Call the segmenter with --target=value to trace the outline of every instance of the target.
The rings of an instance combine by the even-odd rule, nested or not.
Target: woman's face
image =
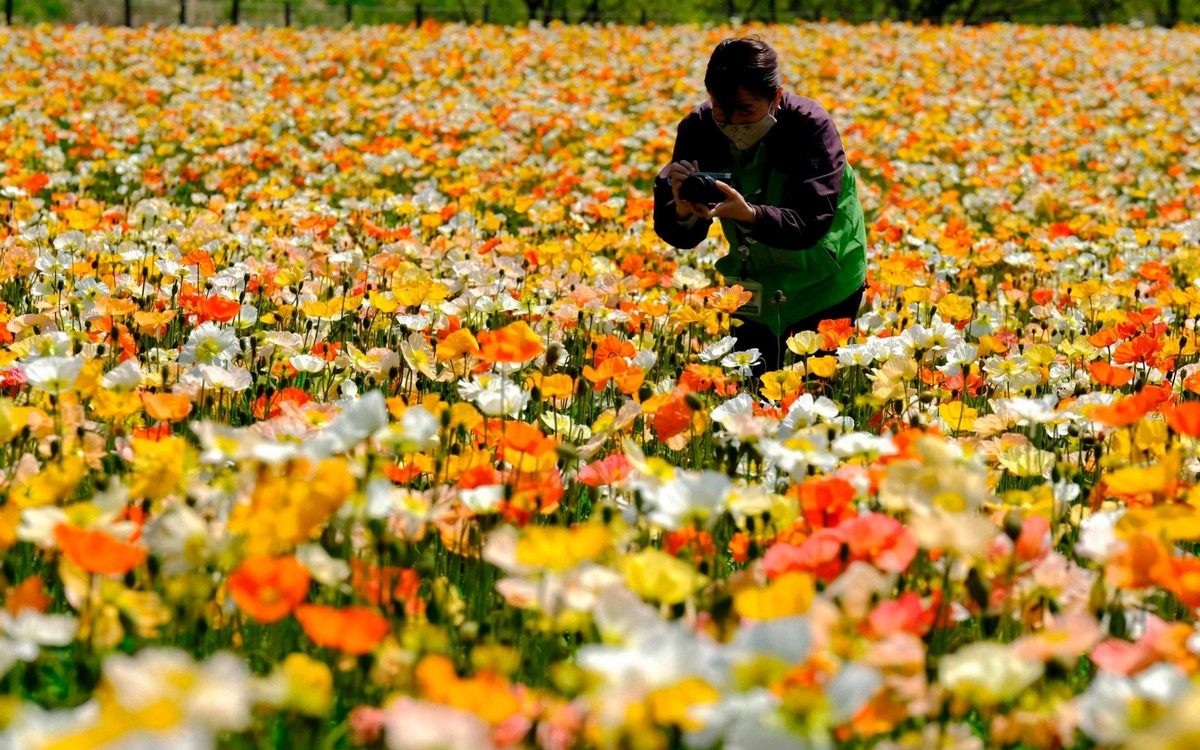
[[[718,123],[735,125],[750,124],[760,121],[766,116],[773,107],[778,105],[782,92],[781,90],[773,99],[766,99],[748,91],[743,87],[739,87],[737,91],[736,100],[732,110],[727,112],[718,105],[711,97],[714,118]]]

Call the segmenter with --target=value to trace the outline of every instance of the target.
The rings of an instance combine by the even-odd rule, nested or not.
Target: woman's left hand
[[[714,183],[725,196],[725,200],[711,207],[701,205],[695,207],[697,215],[706,219],[729,218],[745,225],[752,224],[755,218],[755,214],[738,190],[719,180]]]

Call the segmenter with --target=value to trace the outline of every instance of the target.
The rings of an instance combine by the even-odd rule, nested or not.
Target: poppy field
[[[0,748],[762,749],[1192,748],[1200,734],[1200,369],[1196,325],[1200,304],[1200,33],[1193,29],[818,24],[753,28],[427,25],[326,29],[3,28],[0,32],[0,620]],[[756,32],[780,51],[785,85],[830,110],[856,171],[869,229],[869,285],[860,314],[790,338],[784,369],[753,377],[732,315],[750,296],[712,269],[726,248],[718,229],[694,250],[670,249],[653,234],[651,178],[669,161],[678,120],[703,99],[703,61],[722,37]]]

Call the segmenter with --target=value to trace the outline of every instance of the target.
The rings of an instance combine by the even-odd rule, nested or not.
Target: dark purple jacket
[[[790,193],[784,206],[757,205],[758,219],[750,235],[756,240],[774,248],[799,250],[812,247],[827,233],[834,219],[841,190],[845,156],[840,136],[828,112],[812,99],[785,92],[775,116],[778,123],[763,137],[773,158],[783,158],[770,166],[792,176]],[[731,165],[730,142],[714,123],[711,102],[705,102],[690,113],[679,123],[672,162],[696,160],[701,171],[713,172],[728,171]],[[689,227],[680,223],[675,212],[667,164],[654,181],[654,228],[660,238],[676,248],[693,248],[707,236],[711,220],[699,220]]]

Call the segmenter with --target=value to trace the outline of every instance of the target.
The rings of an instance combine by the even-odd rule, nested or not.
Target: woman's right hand
[[[685,179],[691,174],[699,170],[697,161],[679,161],[671,163],[669,167],[669,177],[675,205],[676,214],[679,219],[685,219],[696,214],[695,208],[690,202],[681,200],[679,196],[679,189]]]

